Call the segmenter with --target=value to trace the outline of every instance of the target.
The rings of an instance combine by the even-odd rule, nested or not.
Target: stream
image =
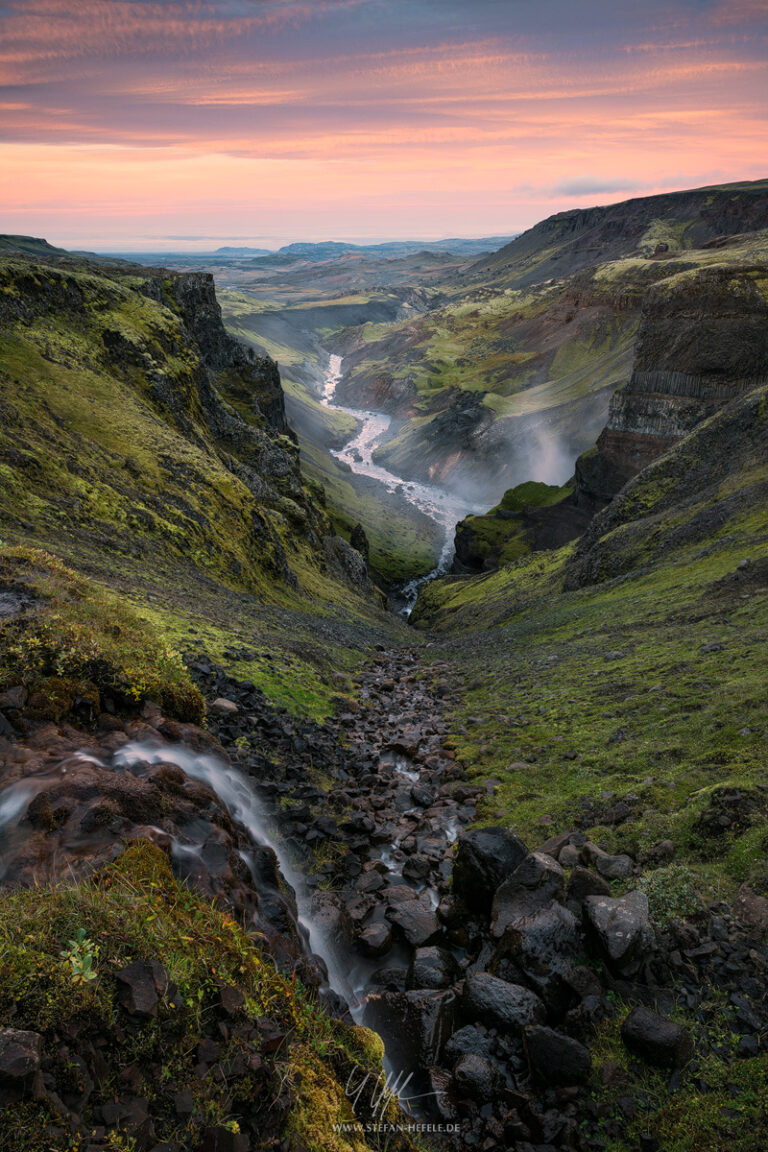
[[[466,516],[484,511],[483,507],[465,500],[442,487],[403,479],[375,462],[372,455],[391,426],[392,417],[384,413],[348,407],[336,403],[334,399],[338,385],[343,375],[343,359],[337,355],[331,355],[324,379],[321,401],[325,407],[351,416],[359,422],[360,428],[343,448],[331,454],[348,466],[353,473],[369,477],[383,484],[390,493],[396,492],[421,512],[437,523],[443,531],[443,542],[436,566],[430,572],[410,580],[398,589],[393,599],[402,615],[409,616],[414,606],[420,590],[425,583],[449,571],[454,553],[454,535],[456,524]]]

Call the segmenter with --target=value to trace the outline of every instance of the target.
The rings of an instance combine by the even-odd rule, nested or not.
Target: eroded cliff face
[[[77,556],[88,552],[95,564],[114,554],[161,564],[180,558],[248,589],[311,585],[318,573],[329,573],[361,587],[366,581],[336,540],[323,506],[323,494],[302,477],[297,442],[286,421],[283,394],[276,362],[258,356],[225,332],[212,277],[69,257],[33,258],[14,253],[0,261],[0,504],[6,531],[55,542]]]
[[[633,370],[629,382],[615,392],[611,400],[608,421],[594,449],[581,458],[576,466],[579,489],[597,499],[611,499],[633,476],[730,401],[768,380],[768,269],[755,267],[741,270],[714,268],[679,274],[647,290]]]

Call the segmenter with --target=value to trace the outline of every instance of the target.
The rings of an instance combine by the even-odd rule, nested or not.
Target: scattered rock
[[[693,1042],[688,1030],[680,1025],[663,1017],[648,1007],[639,1005],[630,1014],[621,1026],[621,1034],[625,1045],[634,1053],[648,1062],[661,1067],[675,1068],[682,1067],[691,1057],[693,1050]]]
[[[606,960],[625,975],[632,975],[637,971],[654,946],[654,934],[650,922],[647,896],[638,890],[634,890],[624,896],[617,898],[590,896],[586,898],[583,905],[585,924],[589,934]]]
[[[0,1030],[0,1082],[17,1083],[25,1080],[37,1072],[40,1066],[42,1038],[38,1033],[8,1028]]]
[[[532,1026],[525,1029],[524,1037],[525,1046],[532,1072],[540,1079],[550,1084],[567,1086],[582,1084],[588,1080],[591,1070],[591,1056],[589,1051],[583,1044],[548,1027],[540,1026]]]
[[[516,870],[528,854],[528,849],[518,837],[506,829],[499,827],[474,829],[459,836],[453,869],[453,890],[456,895],[464,899],[470,908],[485,911],[490,910],[494,893],[501,883]]]
[[[470,1021],[481,1021],[491,1026],[511,1031],[519,1034],[526,1026],[543,1021],[546,1014],[544,1006],[538,996],[527,988],[509,983],[488,973],[480,972],[469,977],[465,983],[462,1008],[465,1017]]]

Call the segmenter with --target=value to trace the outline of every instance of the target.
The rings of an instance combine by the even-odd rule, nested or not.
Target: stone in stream
[[[364,928],[357,938],[357,942],[360,949],[367,956],[376,958],[382,956],[391,949],[392,941],[392,933],[390,927],[384,922],[379,922],[370,924]]]
[[[497,938],[501,937],[508,926],[525,917],[530,916],[553,900],[563,900],[565,891],[565,876],[562,867],[551,856],[536,852],[528,855],[518,867],[499,887],[494,894],[491,915],[491,933]]]
[[[499,827],[490,827],[464,832],[459,836],[453,868],[453,892],[464,900],[472,910],[490,911],[494,893],[501,883],[516,870],[528,854],[528,850],[522,840],[506,829]]]
[[[526,1026],[543,1021],[546,1014],[543,1003],[535,993],[524,987],[508,983],[488,973],[480,972],[466,979],[462,1003],[463,1016],[470,1021],[480,1021],[490,1026],[520,1034]]]
[[[414,947],[418,947],[429,943],[440,932],[440,926],[436,914],[428,908],[418,898],[389,906],[386,913],[388,919],[399,929],[406,941]]]
[[[588,1080],[591,1070],[591,1058],[589,1050],[579,1042],[552,1029],[541,1026],[534,1026],[525,1029],[525,1047],[531,1069],[538,1079],[553,1085],[571,1086],[584,1083]]]
[[[493,1041],[492,1037],[484,1028],[473,1025],[467,1025],[453,1033],[446,1045],[445,1054],[447,1060],[452,1061],[457,1059],[466,1054],[474,1054],[488,1056],[492,1053]]]
[[[415,951],[408,970],[407,985],[408,989],[442,989],[451,986],[459,975],[458,965],[450,952],[434,946],[419,948]]]
[[[662,1067],[672,1068],[681,1067],[689,1060],[693,1052],[693,1042],[689,1031],[682,1026],[665,1018],[646,1006],[639,1006],[633,1010],[623,1023],[621,1029],[622,1040],[631,1051],[650,1063]]]
[[[655,946],[654,932],[650,922],[647,896],[638,890],[633,890],[622,897],[614,898],[595,896],[587,897],[583,905],[585,925],[588,934],[606,960],[624,975],[634,975]]]
[[[382,992],[369,997],[364,1014],[364,1024],[383,1035],[387,1048],[388,1057],[401,1073],[440,1064],[444,1047],[454,1028],[456,997],[452,990],[442,991],[412,990],[404,992]]]

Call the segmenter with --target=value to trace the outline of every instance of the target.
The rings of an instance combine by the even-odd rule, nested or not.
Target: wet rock
[[[411,990],[404,992],[384,992],[370,997],[365,1009],[364,1022],[384,1037],[389,1057],[400,1072],[405,1072],[440,1064],[444,1046],[454,1027],[456,998],[453,991],[437,991]]]
[[[389,906],[386,913],[388,919],[397,926],[407,942],[413,946],[418,947],[430,943],[440,930],[440,925],[435,913],[428,908],[419,900],[415,899]]]
[[[506,829],[499,827],[492,827],[465,832],[459,835],[453,869],[453,890],[456,896],[463,898],[470,908],[485,912],[490,910],[494,893],[501,883],[516,870],[529,853],[523,841]]]
[[[375,958],[385,955],[390,949],[392,945],[392,933],[389,925],[384,922],[378,922],[369,925],[364,928],[357,938],[357,942],[360,949],[365,955]]]
[[[416,949],[408,970],[407,981],[407,987],[411,989],[442,989],[451,986],[458,977],[458,966],[451,953],[438,947],[425,947]]]
[[[491,1037],[484,1029],[474,1025],[466,1025],[455,1032],[448,1041],[445,1048],[445,1056],[448,1061],[454,1061],[466,1054],[474,1054],[486,1056],[490,1055],[493,1046]]]
[[[481,972],[471,975],[465,982],[462,1006],[464,1017],[471,1021],[482,1021],[490,1026],[519,1033],[528,1025],[543,1021],[546,1013],[543,1003],[536,994],[521,986],[512,984],[488,973]]]
[[[591,1070],[591,1057],[588,1049],[577,1041],[550,1028],[541,1026],[527,1027],[524,1034],[525,1046],[532,1072],[539,1079],[553,1085],[576,1085],[584,1083],[588,1080]]]
[[[647,897],[641,891],[635,890],[622,897],[616,898],[588,896],[583,905],[585,925],[589,936],[605,959],[625,976],[636,973],[654,947],[654,933],[650,923]]]
[[[204,1132],[199,1152],[250,1152],[251,1145],[247,1136],[242,1133],[234,1133],[224,1126],[208,1127]]]
[[[469,1053],[462,1056],[457,1062],[453,1070],[453,1074],[457,1095],[471,1099],[482,1105],[493,1101],[496,1095],[500,1078],[497,1068],[485,1056]]]
[[[42,1037],[35,1032],[7,1028],[0,1030],[0,1082],[13,1084],[17,1084],[37,1072],[40,1066]]]
[[[610,887],[606,880],[590,869],[577,864],[573,869],[569,880],[567,892],[567,902],[580,905],[589,896],[610,896]]]
[[[402,869],[402,874],[404,878],[420,882],[426,880],[430,873],[431,867],[429,860],[425,856],[415,855],[408,858],[405,862]]]
[[[114,974],[119,986],[118,993],[118,1000],[130,1015],[141,1018],[151,1018],[157,1015],[160,996],[164,995],[168,988],[168,976],[163,966],[156,962],[136,961]]]
[[[435,802],[435,794],[427,787],[423,785],[416,785],[411,790],[410,795],[413,803],[423,808],[428,808]]]
[[[493,936],[500,938],[508,926],[525,917],[530,916],[553,900],[563,900],[565,891],[565,877],[562,867],[550,856],[539,852],[528,854],[515,871],[499,886],[493,897],[491,916],[491,928]]]
[[[627,1047],[634,1053],[650,1063],[660,1067],[676,1068],[681,1067],[690,1059],[693,1051],[693,1043],[689,1031],[680,1025],[665,1018],[646,1006],[639,1006],[632,1011],[622,1025],[621,1030],[622,1039]]]
[[[336,943],[350,943],[352,932],[351,922],[348,912],[341,899],[337,894],[323,890],[318,890],[313,894],[311,902],[311,911],[313,923],[327,940]]]
[[[563,985],[565,977],[575,965],[582,948],[582,943],[577,920],[571,912],[560,904],[553,902],[532,915],[521,920],[507,929],[494,958],[494,966],[503,958],[512,961],[523,973],[527,983],[531,983],[551,1008],[559,1009],[568,997]]]

